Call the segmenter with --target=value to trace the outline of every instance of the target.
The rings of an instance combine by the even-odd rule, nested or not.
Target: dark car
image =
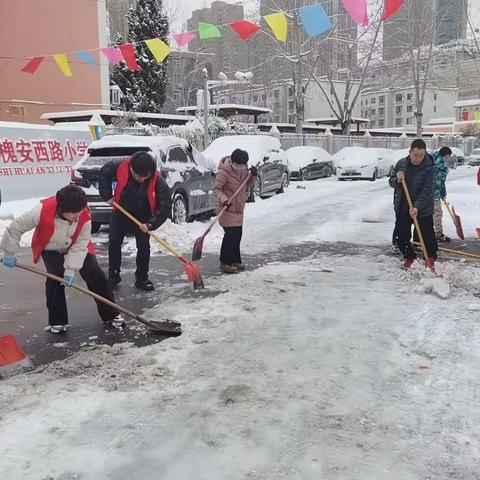
[[[171,189],[172,195],[172,220],[176,223],[182,223],[187,222],[198,216],[213,213],[214,207],[213,187],[214,173],[209,171],[195,162],[187,141],[176,137],[117,135],[111,135],[93,143],[89,146],[87,154],[79,161],[73,170],[71,177],[72,183],[79,185],[86,191],[92,218],[92,230],[95,234],[103,224],[109,224],[111,213],[111,207],[100,199],[98,191],[99,170],[104,164],[113,159],[126,158],[138,151],[149,151],[157,161],[158,166],[162,175],[166,180]]]
[[[287,149],[287,153],[288,164],[290,171],[290,180],[313,180],[319,178],[323,178],[333,176],[335,170],[332,156],[326,151],[320,147],[306,146],[298,146]]]
[[[237,148],[239,148],[247,151],[249,155],[249,165],[254,165],[258,166],[258,177],[248,201],[253,201],[254,196],[265,198],[279,193],[283,193],[285,188],[289,185],[290,178],[286,154],[277,138],[266,135],[234,135],[216,138],[202,154],[208,159],[210,164],[218,166],[219,162],[223,157],[228,156]]]

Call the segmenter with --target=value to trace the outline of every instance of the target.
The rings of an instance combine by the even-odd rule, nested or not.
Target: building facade
[[[136,6],[136,0],[106,0],[110,38],[113,43],[119,34],[123,38],[125,38],[128,32],[127,15],[131,7]]]
[[[47,123],[40,119],[41,113],[90,108],[109,108],[109,82],[107,61],[99,58],[98,51],[94,53],[101,66],[96,67],[77,61],[70,57],[73,77],[66,78],[55,63],[52,56],[47,56],[34,75],[21,72],[22,68],[30,58],[40,55],[52,55],[57,53],[96,49],[107,44],[106,12],[104,2],[82,2],[58,0],[16,0],[9,2],[0,2],[0,17],[3,21],[0,31],[0,120],[16,122]]]
[[[406,88],[389,88],[377,90],[373,89],[367,89],[362,92],[360,102],[361,111],[362,117],[370,119],[369,128],[413,128],[416,126],[415,107],[415,90],[412,86]],[[455,106],[458,96],[458,90],[454,88],[443,88],[428,87],[426,91],[423,112],[423,124],[426,124],[432,120],[437,119],[451,118],[455,116]]]

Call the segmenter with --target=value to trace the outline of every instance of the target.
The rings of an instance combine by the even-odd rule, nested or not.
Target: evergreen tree
[[[120,87],[124,95],[124,106],[126,110],[159,113],[165,101],[167,85],[167,66],[168,58],[162,63],[157,63],[144,42],[135,44],[138,64],[142,67],[140,71],[130,71],[123,61],[114,67],[112,75],[112,82]],[[127,17],[128,31],[126,41],[118,35],[116,44],[140,42],[144,40],[159,38],[166,42],[169,31],[168,20],[163,11],[161,0],[137,0],[136,6],[131,7]]]

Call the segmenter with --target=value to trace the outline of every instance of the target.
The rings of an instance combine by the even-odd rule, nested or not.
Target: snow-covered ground
[[[480,415],[477,367],[480,358],[478,325],[480,278],[475,263],[444,262],[442,269],[452,283],[452,295],[447,301],[426,293],[429,281],[420,267],[406,273],[399,269],[399,259],[384,255],[380,246],[389,246],[392,228],[392,192],[385,179],[374,182],[341,182],[331,179],[291,184],[288,193],[247,206],[243,252],[256,255],[304,241],[344,241],[364,246],[357,255],[317,253],[299,262],[273,264],[236,276],[208,278],[207,287],[213,295],[177,299],[182,286],[169,287],[172,299],[147,312],[147,318],[173,317],[183,323],[184,335],[140,350],[126,345],[90,347],[68,359],[33,374],[15,376],[0,383],[0,478],[25,479],[127,479],[364,480],[477,479],[480,468]],[[475,169],[463,167],[452,173],[447,186],[450,199],[461,215],[467,237],[474,237],[480,203]],[[195,222],[183,228],[167,225],[164,235],[184,249],[206,228],[206,223]],[[205,241],[205,250],[217,251],[222,237],[218,227]],[[446,217],[447,233],[454,234]]]

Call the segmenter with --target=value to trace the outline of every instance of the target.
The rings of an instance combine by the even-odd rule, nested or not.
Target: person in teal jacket
[[[452,239],[444,235],[443,228],[443,216],[442,203],[446,198],[447,195],[446,190],[446,181],[449,169],[448,166],[448,162],[453,151],[448,147],[444,146],[438,152],[434,152],[433,155],[435,163],[434,197],[434,225],[437,242],[448,242]]]

